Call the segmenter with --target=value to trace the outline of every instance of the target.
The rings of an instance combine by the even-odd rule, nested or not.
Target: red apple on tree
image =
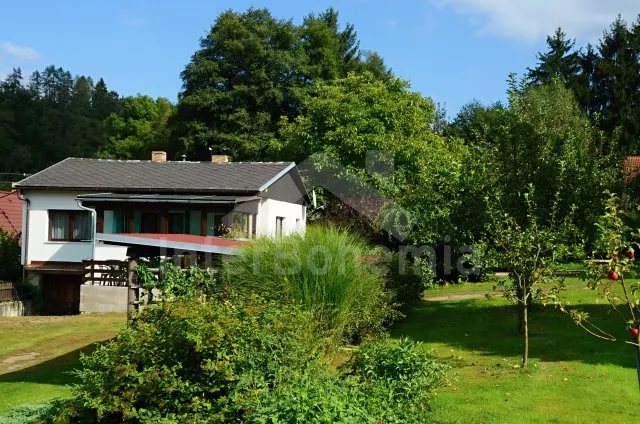
[[[608,275],[609,279],[610,279],[614,281],[618,280],[619,276],[619,274],[614,270],[610,270]]]
[[[627,250],[625,254],[628,259],[633,260],[635,256],[634,250],[630,248],[631,249]]]
[[[629,333],[634,337],[637,337],[639,333],[639,329],[634,327],[630,327],[629,329]]]

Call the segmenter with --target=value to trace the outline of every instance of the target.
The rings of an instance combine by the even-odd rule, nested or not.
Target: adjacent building
[[[22,228],[22,203],[15,191],[9,192],[0,191],[0,229],[10,232],[20,232]]]

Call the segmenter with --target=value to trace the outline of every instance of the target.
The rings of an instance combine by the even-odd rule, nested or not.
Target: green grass
[[[423,302],[402,322],[393,329],[393,337],[407,336],[420,342],[440,360],[450,365],[448,385],[438,390],[433,403],[435,420],[446,423],[638,423],[638,403],[640,399],[632,347],[621,342],[613,343],[595,339],[573,324],[567,316],[550,307],[537,306],[531,315],[530,370],[520,370],[521,338],[516,331],[516,320],[513,308],[504,298],[495,297],[488,299],[481,297],[473,299]],[[21,404],[37,404],[69,393],[67,385],[75,381],[66,371],[78,367],[79,352],[91,350],[94,343],[111,338],[124,323],[124,316],[116,314],[66,317],[39,317],[3,318],[0,322],[0,415]],[[597,323],[623,340],[627,337],[622,322],[601,302],[597,305],[595,295],[576,279],[569,279],[565,296],[571,303],[589,311]],[[426,298],[472,294],[476,296],[492,292],[493,283],[448,286],[426,291]],[[30,352],[41,353],[35,360],[20,363],[17,369],[8,370],[5,360],[16,355]]]
[[[75,382],[74,377],[67,372],[79,366],[80,352],[89,352],[96,343],[113,337],[125,323],[126,317],[122,314],[96,314],[61,317],[21,317],[0,319],[0,415],[19,405],[43,403],[52,398],[66,396],[69,392],[68,385]],[[15,360],[20,354],[39,354],[29,360]]]
[[[441,423],[638,423],[639,416],[637,404],[640,400],[633,348],[621,342],[612,343],[594,338],[575,325],[567,316],[551,307],[536,306],[530,317],[530,370],[520,369],[521,337],[516,331],[516,319],[513,308],[505,298],[475,299],[424,302],[393,330],[393,337],[406,336],[425,343],[425,348],[432,351],[440,360],[452,366],[449,384],[436,392],[434,403],[434,415]],[[577,279],[568,279],[565,296],[573,305],[589,312],[597,323],[622,340],[627,338],[623,322],[609,311],[608,305],[596,303],[596,296]],[[426,298],[455,295],[491,293],[493,283],[456,285],[427,291]]]

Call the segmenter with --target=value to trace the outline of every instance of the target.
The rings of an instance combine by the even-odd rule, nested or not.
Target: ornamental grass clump
[[[259,238],[237,256],[227,259],[222,266],[222,283],[234,290],[246,293],[257,293],[268,298],[298,305],[314,314],[320,330],[331,337],[350,342],[356,342],[382,331],[383,326],[398,316],[393,306],[393,293],[385,288],[385,276],[376,263],[372,251],[362,239],[341,228],[318,226],[310,226],[304,235],[296,234],[279,238]]]

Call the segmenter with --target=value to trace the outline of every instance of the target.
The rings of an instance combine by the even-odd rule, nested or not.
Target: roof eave
[[[53,186],[28,186],[16,186],[16,189],[23,190],[63,191],[83,191],[102,192],[106,191],[120,193],[159,193],[168,194],[172,193],[177,194],[186,194],[190,193],[205,194],[214,194],[221,193],[251,195],[259,194],[259,191],[254,189],[236,189],[230,188],[220,189],[218,188],[212,189],[166,188],[148,188],[104,187],[85,187],[77,186],[73,187],[69,186],[65,187]]]

